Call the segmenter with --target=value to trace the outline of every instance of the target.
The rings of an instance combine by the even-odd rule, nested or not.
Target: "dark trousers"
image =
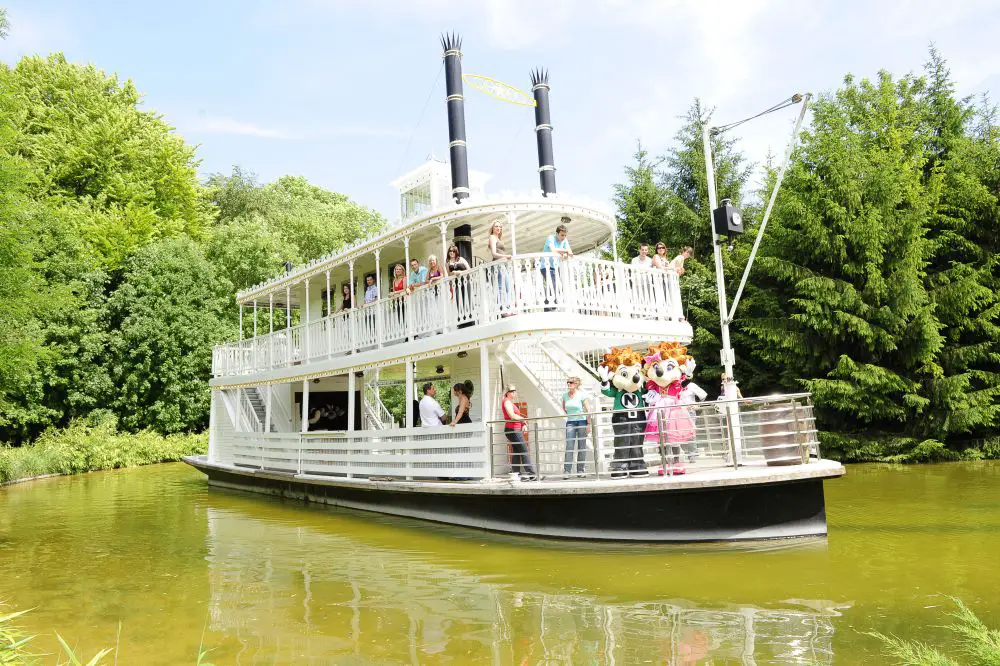
[[[615,436],[614,445],[614,463],[612,463],[612,470],[645,470],[646,466],[643,456],[643,443],[645,427],[644,413],[640,410],[633,412],[615,412],[612,417],[612,424]]]
[[[543,308],[545,312],[554,311],[556,302],[557,285],[556,280],[556,270],[552,267],[540,269],[543,280],[543,288],[546,296],[544,302],[547,307]],[[551,297],[549,295],[551,289]]]
[[[505,436],[510,443],[511,457],[511,464],[514,472],[527,475],[535,475],[536,473],[532,465],[522,430],[519,428],[505,428]]]

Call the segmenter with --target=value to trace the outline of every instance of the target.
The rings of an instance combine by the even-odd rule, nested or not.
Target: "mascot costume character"
[[[647,379],[644,401],[648,408],[644,437],[645,445],[661,446],[665,440],[668,451],[660,451],[671,474],[685,474],[687,470],[680,458],[682,448],[692,446],[695,435],[695,423],[689,410],[683,406],[683,402],[693,402],[694,390],[685,395],[685,382],[694,368],[693,358],[687,355],[686,348],[675,342],[662,342],[650,346],[644,359],[643,370]],[[660,470],[661,475],[668,470]],[[694,384],[694,389],[701,389]]]
[[[602,393],[614,399],[612,422],[614,433],[614,461],[611,467],[611,477],[617,479],[633,476],[648,476],[642,448],[644,424],[645,420],[642,398],[643,377],[642,372],[642,354],[629,347],[619,348],[613,346],[598,369],[602,382]]]

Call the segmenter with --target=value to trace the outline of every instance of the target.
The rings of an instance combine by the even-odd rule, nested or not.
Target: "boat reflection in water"
[[[212,661],[247,663],[433,663],[438,662],[512,664],[530,663],[617,664],[651,663],[694,664],[710,659],[715,663],[833,663],[833,618],[839,614],[826,602],[789,601],[780,609],[733,606],[709,609],[676,599],[632,602],[571,593],[571,582],[560,591],[526,590],[522,578],[502,575],[517,563],[498,562],[484,548],[482,566],[381,544],[379,537],[349,537],[308,526],[254,518],[237,510],[207,507],[210,601],[208,646],[216,646]],[[483,573],[488,564],[501,567],[498,573]]]

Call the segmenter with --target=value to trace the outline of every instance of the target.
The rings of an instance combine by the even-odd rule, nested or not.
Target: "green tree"
[[[936,206],[927,220],[928,256],[927,283],[943,338],[936,371],[925,378],[923,389],[930,403],[920,415],[917,435],[952,440],[971,435],[980,437],[993,433],[997,424],[1000,375],[997,371],[1000,305],[997,289],[997,250],[998,190],[989,186],[990,175],[1000,164],[1000,150],[988,128],[984,136],[970,130],[978,112],[968,99],[958,99],[945,61],[933,46],[925,70],[928,85],[923,98],[929,134],[924,165],[924,184],[936,197]]]
[[[209,410],[209,393],[207,382],[210,376],[212,345],[222,341],[229,333],[226,310],[231,298],[226,281],[220,279],[195,243],[186,237],[159,241],[141,250],[128,264],[123,283],[108,300],[110,338],[109,345],[112,362],[111,376],[118,391],[113,404],[122,425],[131,430],[150,428],[163,433],[198,431],[207,425]]]
[[[924,283],[927,245],[925,223],[935,201],[922,182],[923,150],[929,139],[923,116],[923,82],[909,75],[896,81],[884,71],[875,81],[847,79],[839,92],[821,97],[813,107],[814,121],[786,178],[761,255],[759,270],[781,305],[781,317],[757,317],[746,325],[762,344],[758,348],[789,389],[804,387],[813,392],[822,426],[839,434],[825,436],[825,443],[848,458],[870,456],[870,441],[910,434],[915,417],[929,406],[920,382],[937,371],[936,356],[943,342]],[[923,442],[924,450],[940,448],[940,442]]]
[[[153,240],[183,233],[198,237],[204,222],[204,211],[198,206],[195,152],[157,114],[139,109],[142,99],[132,81],[121,82],[94,67],[71,64],[61,53],[46,57],[25,57],[15,67],[0,66],[0,86],[11,94],[10,120],[17,132],[13,152],[26,160],[31,197],[66,204],[74,209],[79,232],[97,248],[109,268],[117,268],[132,251]]]

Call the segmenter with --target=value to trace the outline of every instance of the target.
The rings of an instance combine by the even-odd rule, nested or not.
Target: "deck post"
[[[244,338],[243,322],[244,320],[244,304],[240,302],[239,309],[239,337],[238,339],[242,341]]]
[[[376,272],[376,283],[377,293],[375,309],[375,334],[377,347],[380,348],[383,346],[382,324],[382,316],[381,297],[382,291],[381,286],[380,249],[374,251],[375,256]]]
[[[348,261],[349,271],[349,289],[351,297],[351,310],[345,315],[348,325],[348,332],[350,344],[350,353],[355,353],[356,349],[356,334],[355,329],[357,322],[356,312],[358,311],[359,306],[355,299],[355,289],[354,260]]]
[[[304,353],[303,362],[308,361],[311,357],[310,327],[311,321],[310,314],[309,281],[307,278],[304,283],[305,304],[304,313],[304,324],[302,327]]]
[[[414,415],[413,409],[414,393],[414,362],[407,358],[405,369],[405,417],[404,429],[411,433],[415,432],[414,431],[413,419]],[[412,480],[412,462],[407,462],[406,467],[407,471],[406,480]],[[408,452],[412,450],[413,445],[411,436],[407,436],[406,441]]]
[[[348,434],[354,431],[356,426],[355,421],[356,397],[356,373],[352,370],[348,372],[348,403],[347,428]],[[348,437],[350,441],[351,435],[349,434]]]
[[[517,261],[516,226],[517,218],[517,214],[511,210],[506,213],[508,224],[511,230],[511,277],[513,293],[511,299],[510,308],[515,311],[519,310],[518,304],[522,302],[519,297],[520,291],[520,267]]]
[[[491,470],[493,462],[492,457],[492,442],[491,429],[488,424],[491,419],[490,407],[489,374],[489,363],[490,357],[488,348],[485,343],[481,343],[479,347],[480,355],[480,386],[479,386],[481,405],[481,413],[480,418],[485,427],[487,464],[487,470]]]
[[[333,353],[332,334],[333,313],[332,306],[332,296],[330,286],[330,270],[325,270],[326,288],[326,299],[327,301],[325,329],[326,327],[326,344],[328,357],[332,357]]]
[[[269,369],[274,367],[274,301],[273,292],[269,296],[269,340],[268,367]]]
[[[308,416],[309,394],[310,387],[309,386],[309,379],[303,379],[303,392],[302,407],[301,432],[304,433],[308,431]]]
[[[439,288],[438,292],[441,299],[442,321],[442,333],[448,332],[448,310],[449,294],[445,289],[445,283],[448,277],[447,270],[448,256],[447,252],[448,248],[447,243],[447,221],[443,221],[439,224],[441,232],[441,253],[438,265],[443,278],[439,282]]]
[[[253,345],[252,350],[253,370],[256,371],[258,367],[258,342],[257,338],[258,332],[258,308],[256,299],[254,299],[253,304],[254,304],[253,311]]]
[[[286,324],[285,328],[290,330],[291,326],[291,286],[286,286],[286,297],[285,301],[286,317]]]
[[[264,432],[267,433],[271,432],[272,408],[272,384],[267,384],[267,396],[265,406],[265,417]]]
[[[401,298],[401,304],[404,309],[404,314],[406,330],[406,341],[413,341],[413,306],[415,302],[409,289],[410,254],[409,250],[410,246],[410,239],[408,235],[403,238],[404,244],[405,265],[404,272],[405,278],[403,295]]]

